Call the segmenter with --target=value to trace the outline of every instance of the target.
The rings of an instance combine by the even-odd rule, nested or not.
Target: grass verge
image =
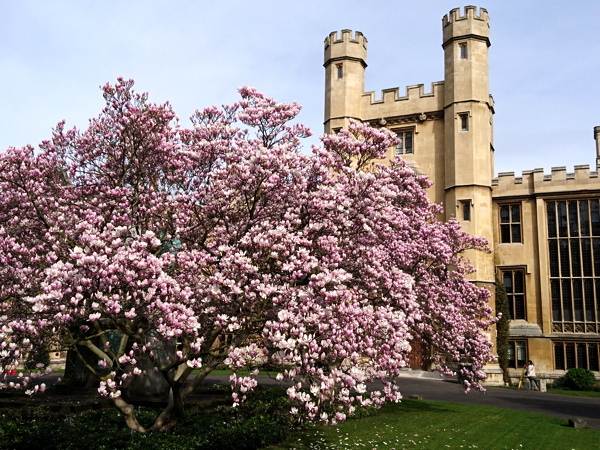
[[[548,387],[546,392],[549,393],[562,395],[582,397],[600,397],[600,391],[581,391],[573,390],[562,388],[558,388]],[[502,386],[502,388],[515,390],[518,388],[515,386]]]
[[[546,390],[548,393],[564,395],[570,396],[585,397],[600,397],[600,392],[596,391],[580,391],[564,389],[557,389],[551,388]]]
[[[568,428],[566,420],[544,415],[476,405],[412,400],[403,400],[400,404],[388,404],[375,416],[359,420],[351,420],[334,427],[317,426],[289,438],[283,443],[268,447],[269,450],[366,448],[397,449],[412,448],[445,449],[473,448],[486,449],[538,449],[551,450],[599,448],[600,430]]]

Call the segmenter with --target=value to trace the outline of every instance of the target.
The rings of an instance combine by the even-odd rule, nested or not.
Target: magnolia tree
[[[106,107],[84,132],[58,124],[51,139],[42,143],[38,152],[30,147],[9,149],[0,155],[0,345],[4,364],[18,363],[36,348],[66,349],[79,356],[86,369],[98,377],[99,393],[112,399],[130,428],[141,432],[171,428],[183,412],[185,400],[217,366],[230,366],[233,402],[240,403],[256,384],[254,369],[266,366],[278,372],[277,379],[292,381],[288,391],[295,420],[341,421],[359,405],[375,405],[402,398],[393,379],[407,363],[412,341],[425,343],[441,371],[450,370],[444,364],[467,356],[474,365],[466,384],[479,387],[483,365],[493,357],[483,331],[495,321],[487,304],[489,293],[464,278],[472,269],[460,255],[467,249],[486,250],[486,241],[466,235],[455,221],[439,222],[440,207],[427,201],[428,181],[397,160],[388,165],[375,164],[396,141],[391,133],[352,122],[348,130],[322,138],[323,144],[309,155],[300,152],[300,139],[311,134],[304,126],[289,124],[301,108],[296,104],[279,104],[249,88],[240,88],[241,100],[233,105],[196,111],[190,128],[181,127],[169,104],[155,105],[133,90],[133,81],[120,80],[103,88]],[[159,375],[169,388],[169,402],[150,429],[140,426],[126,388],[131,381]],[[45,371],[40,371],[2,385],[43,392],[44,385],[32,380]],[[383,380],[382,390],[366,390],[368,381]],[[239,369],[250,369],[250,376],[237,376]]]

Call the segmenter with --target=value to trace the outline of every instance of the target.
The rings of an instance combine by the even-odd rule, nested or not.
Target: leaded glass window
[[[584,199],[586,200],[546,201],[548,236],[548,254],[553,327],[553,332],[566,333],[600,333],[600,205],[598,199]],[[563,347],[565,367],[578,358],[575,347]]]
[[[509,303],[511,319],[526,319],[525,298],[524,272],[521,268],[516,270],[502,270],[503,282]]]
[[[573,368],[584,368],[593,371],[600,371],[599,362],[599,342],[566,342],[554,342],[554,357],[556,370],[567,370]]]
[[[396,155],[407,154],[413,154],[413,131],[400,131],[395,134],[398,140],[398,144],[396,146]]]
[[[520,204],[514,204],[510,205],[500,205],[500,221],[501,243],[522,243],[521,234],[521,211]]]

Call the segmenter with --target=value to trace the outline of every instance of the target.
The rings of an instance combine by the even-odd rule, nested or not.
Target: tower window
[[[407,154],[413,154],[413,131],[400,131],[395,134],[398,140],[398,144],[396,146],[396,155]]]
[[[342,64],[338,64],[337,66],[336,64],[337,70],[337,78],[339,79],[343,78],[343,66]]]
[[[468,121],[468,114],[461,114],[459,115],[460,121],[461,131],[468,131],[469,126]]]
[[[462,213],[462,220],[465,221],[470,221],[471,219],[471,201],[470,199],[468,200],[460,200],[459,203],[460,208]]]
[[[460,58],[463,59],[467,59],[467,44],[465,43],[461,43],[460,45],[459,43],[460,51]]]

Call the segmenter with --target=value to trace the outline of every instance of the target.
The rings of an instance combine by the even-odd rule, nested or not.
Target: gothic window
[[[469,129],[469,118],[468,114],[464,113],[466,114],[459,114],[460,123],[461,131],[468,131]]]
[[[398,140],[398,144],[396,146],[396,155],[409,154],[413,154],[414,149],[413,140],[413,130],[403,130],[401,131],[396,131],[396,136]]]
[[[567,370],[573,368],[584,368],[593,371],[600,371],[599,362],[599,342],[554,342],[554,348],[555,370]]]
[[[515,320],[518,319],[526,319],[526,306],[524,280],[524,269],[510,269],[512,270],[502,269],[502,280],[506,291],[509,304],[511,319]]]
[[[337,78],[339,79],[343,78],[343,66],[342,64],[338,64],[337,66],[336,64],[337,72]]]
[[[526,341],[508,341],[508,368],[520,368],[524,367],[527,360],[527,348]]]
[[[463,59],[467,59],[467,44],[465,43],[461,43],[459,44],[460,52],[460,58]]]
[[[470,221],[471,219],[471,205],[472,203],[470,199],[468,200],[460,200],[459,203],[462,215],[462,220],[465,221]]]
[[[548,234],[548,254],[553,327],[553,332],[564,333],[600,333],[600,203],[598,199],[584,199],[586,200],[546,201]]]
[[[521,234],[521,211],[520,204],[513,204],[509,205],[500,205],[500,221],[501,243],[522,243]]]

